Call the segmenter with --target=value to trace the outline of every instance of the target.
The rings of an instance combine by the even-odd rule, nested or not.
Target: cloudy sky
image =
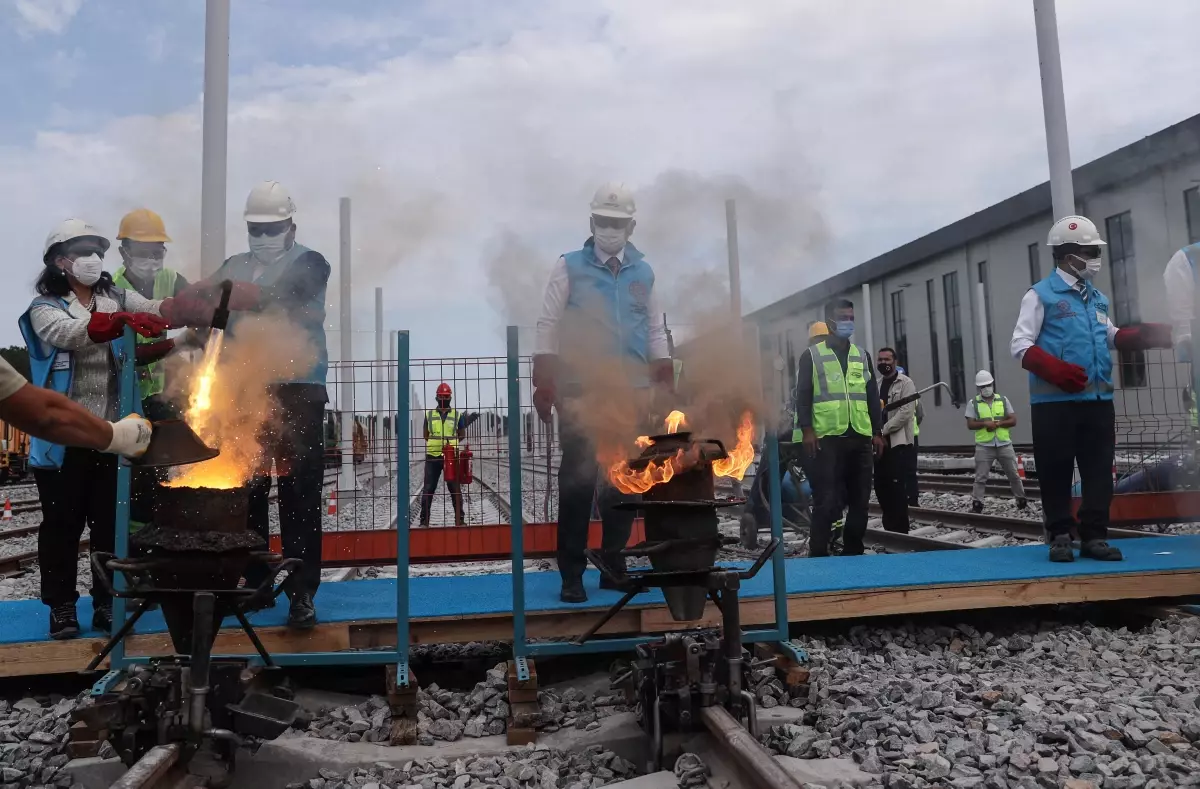
[[[639,190],[636,238],[657,269],[666,309],[683,324],[724,297],[724,197],[739,200],[746,308],[759,307],[1047,178],[1032,7],[1028,0],[859,0],[855,2],[660,0],[393,2],[386,0],[233,0],[228,252],[245,248],[240,206],[253,182],[277,178],[294,192],[301,241],[337,261],[337,198],[354,200],[356,348],[370,352],[372,286],[386,289],[386,326],[412,330],[415,355],[472,356],[502,352],[505,323],[533,324],[545,275],[554,259],[586,238],[588,198],[599,183],[614,178]],[[171,262],[186,273],[197,272],[204,0],[0,0],[0,186],[7,283],[0,291],[0,343],[18,342],[15,320],[30,298],[45,235],[63,217],[82,216],[112,234],[122,213],[141,204],[163,213],[172,237]],[[1059,16],[1073,160],[1080,164],[1189,116],[1200,108],[1199,4],[1191,0],[1059,0]],[[337,287],[330,287],[330,322],[336,322]]]

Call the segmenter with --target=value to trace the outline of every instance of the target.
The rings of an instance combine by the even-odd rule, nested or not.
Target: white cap
[[[980,370],[975,377],[975,387],[981,387],[991,385],[994,383],[994,379],[991,373],[987,370]]]
[[[1047,243],[1048,246],[1056,246],[1064,244],[1075,244],[1083,246],[1103,246],[1107,243],[1102,239],[1094,223],[1086,217],[1072,215],[1065,217],[1057,221],[1049,231]]]
[[[622,184],[610,182],[603,185],[597,190],[591,203],[591,214],[598,216],[617,218],[632,218],[636,210],[633,194]]]
[[[108,250],[110,243],[96,227],[80,219],[68,219],[56,226],[46,238],[43,251],[43,258],[49,251],[53,245],[79,238],[90,237],[97,238],[101,243],[104,250]]]
[[[268,223],[281,221],[292,218],[296,211],[296,207],[290,196],[281,184],[276,181],[265,181],[253,187],[247,199],[244,214],[244,220],[248,222],[261,223]]]

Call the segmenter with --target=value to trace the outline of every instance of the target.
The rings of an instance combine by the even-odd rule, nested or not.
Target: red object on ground
[[[442,454],[444,462],[443,467],[443,477],[446,483],[458,482],[458,475],[457,454],[456,447],[450,444],[445,444],[442,448]]]

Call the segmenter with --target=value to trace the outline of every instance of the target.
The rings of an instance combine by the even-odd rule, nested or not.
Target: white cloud
[[[20,20],[20,30],[26,35],[37,33],[61,34],[81,8],[83,0],[12,0],[12,4]]]
[[[530,323],[549,264],[586,237],[589,194],[604,180],[622,180],[640,187],[638,241],[654,264],[669,310],[719,299],[725,261],[724,196],[739,198],[745,300],[757,307],[1046,179],[1046,168],[1032,11],[1026,4],[989,0],[958,14],[945,2],[831,4],[768,0],[746,5],[609,0],[594,4],[481,5],[457,27],[451,17],[439,20],[435,42],[362,67],[265,65],[235,77],[230,128],[229,251],[241,248],[240,205],[249,186],[264,178],[280,179],[296,194],[301,241],[337,260],[337,197],[353,197],[357,328],[369,330],[370,286],[386,287],[390,326],[412,328],[415,354],[472,355],[502,350],[500,326],[510,319]],[[122,212],[142,204],[163,212],[176,243],[171,254],[188,270],[198,247],[200,157],[199,106],[166,118],[117,118],[86,133],[43,133],[30,147],[0,150],[0,191],[21,197],[0,219],[0,231],[20,257],[9,268],[18,283],[34,278],[43,235],[58,219],[78,213],[112,231]],[[1120,2],[1059,3],[1073,152],[1078,163],[1188,116],[1200,105],[1195,48],[1162,44],[1200,24],[1200,7],[1185,0],[1161,0],[1154,15]],[[29,296],[16,287],[0,292],[0,312],[16,316]],[[291,18],[297,40],[319,35],[327,20]]]

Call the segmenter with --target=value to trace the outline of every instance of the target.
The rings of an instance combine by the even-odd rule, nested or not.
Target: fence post
[[[507,385],[508,408],[507,419],[508,427],[509,499],[511,503],[511,532],[513,617],[514,629],[513,652],[519,680],[528,680],[524,579],[523,575],[524,559],[522,503],[522,457],[521,436],[522,424],[520,402],[520,364],[518,326],[507,326]]]

